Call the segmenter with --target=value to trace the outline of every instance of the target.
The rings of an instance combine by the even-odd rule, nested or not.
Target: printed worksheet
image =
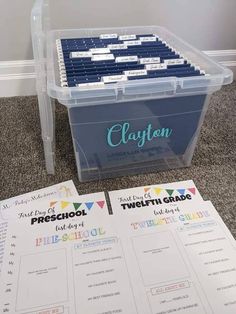
[[[147,191],[143,188],[122,190],[109,193],[113,214],[113,222],[124,248],[124,253],[134,292],[138,313],[153,314],[167,314],[171,313],[186,314],[236,314],[236,246],[235,241],[211,203],[202,201],[195,197],[197,192],[190,187],[191,190],[184,188],[180,192],[180,189],[162,187],[159,194],[155,197],[155,187]]]
[[[137,312],[133,291],[121,243],[111,223],[104,193],[87,194],[65,201],[58,201],[48,209],[48,202],[41,202],[41,214],[33,214],[17,220],[9,220],[4,259],[0,288],[0,313],[24,313],[45,314],[64,313],[68,314],[87,313],[92,314],[125,313],[133,314]]]
[[[27,216],[35,214],[40,214],[40,204],[42,200],[49,200],[48,205],[49,208],[54,205],[55,199],[65,200],[69,197],[74,197],[78,195],[77,191],[72,180],[68,181],[35,191],[25,194],[8,199],[0,202],[0,275],[4,254],[4,250],[5,240],[7,232],[8,222],[9,219],[21,219]]]

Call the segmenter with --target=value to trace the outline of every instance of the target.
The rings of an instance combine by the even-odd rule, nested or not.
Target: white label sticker
[[[131,46],[142,45],[142,42],[140,40],[137,40],[133,41],[126,41],[123,43],[127,46]]]
[[[124,74],[128,76],[138,76],[147,75],[147,70],[142,70],[142,69],[140,70],[134,70],[124,71]]]
[[[118,35],[116,34],[101,34],[99,38],[102,39],[113,39],[118,37]]]
[[[156,63],[160,63],[160,58],[158,57],[152,57],[154,58],[149,57],[151,58],[140,58],[139,60],[140,64],[147,64]]]
[[[70,58],[88,58],[92,57],[92,53],[89,51],[78,51],[74,52],[71,52],[70,54]]]
[[[168,65],[178,65],[186,63],[185,62],[185,60],[183,59],[166,59],[168,60],[164,60],[164,63]]]
[[[138,38],[136,36],[136,35],[120,35],[119,38],[119,40],[130,40]]]
[[[149,64],[145,65],[146,70],[151,71],[166,69],[167,69],[167,65],[163,63],[159,63],[161,64]]]
[[[90,83],[84,83],[76,84],[76,86],[77,86],[84,89],[91,88],[91,89],[94,88],[100,88],[104,87],[105,83],[104,85],[104,82],[94,82]]]
[[[99,54],[97,55],[93,55],[91,59],[93,61],[98,61],[109,60],[113,60],[115,59],[113,54]]]
[[[150,37],[152,36],[148,37],[140,37],[139,40],[143,42],[155,42],[156,41],[156,37],[152,37],[154,36]]]
[[[111,76],[106,76],[102,77],[102,81],[105,83],[110,83],[122,81],[127,81],[127,76],[125,75],[115,75]]]
[[[123,56],[121,57],[116,57],[115,61],[116,63],[127,62],[136,62],[138,61],[138,57],[136,56]]]
[[[114,50],[127,49],[127,45],[123,44],[110,44],[107,46],[110,50]]]
[[[89,50],[93,53],[91,54],[103,54],[110,53],[110,49],[108,48],[92,48]]]

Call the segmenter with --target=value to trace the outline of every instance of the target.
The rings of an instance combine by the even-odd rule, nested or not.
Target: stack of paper
[[[236,314],[236,246],[235,241],[218,214],[211,202],[204,202],[192,180],[175,183],[141,187],[124,190],[112,191],[109,195],[111,208],[108,209],[104,192],[79,196],[73,195],[47,198],[2,211],[2,222],[7,223],[4,256],[0,287],[0,313],[18,313],[51,314],[55,313],[78,314],[108,314],[119,313],[132,314],[136,313],[143,314],[201,314],[205,313],[228,314]]]

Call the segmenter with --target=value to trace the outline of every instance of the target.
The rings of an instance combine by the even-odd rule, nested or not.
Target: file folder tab
[[[185,63],[185,60],[182,58],[178,59],[170,59],[164,60],[164,63],[168,65],[180,65]]]
[[[97,55],[93,55],[91,59],[93,61],[102,61],[109,60],[113,60],[115,59],[113,54],[99,54]]]
[[[74,51],[76,52],[71,52],[70,54],[70,58],[91,58],[92,56],[92,52],[88,51]]]
[[[102,39],[115,39],[119,36],[116,34],[101,34],[99,38]]]
[[[161,63],[159,64],[149,64],[145,65],[145,69],[149,71],[150,71],[160,70],[167,69],[167,64]]]
[[[126,62],[124,63],[133,62],[137,62],[138,60],[138,56],[122,56],[120,57],[116,57],[115,62],[117,63],[121,63]]]
[[[118,50],[127,49],[127,45],[123,44],[109,44],[107,47],[111,50]]]
[[[153,57],[151,58],[140,58],[139,60],[140,64],[147,64],[160,63],[160,57]]]
[[[121,35],[119,36],[119,40],[132,40],[137,38],[136,35],[132,34],[133,35]]]
[[[92,89],[96,88],[100,88],[104,87],[104,82],[94,82],[90,83],[84,83],[76,84],[76,86],[80,87],[82,89],[92,88]]]
[[[149,37],[140,37],[139,40],[143,42],[153,42],[157,41],[157,38],[153,36]]]
[[[92,48],[89,50],[93,53],[91,54],[103,54],[110,53],[110,49],[108,48]]]
[[[124,42],[126,46],[135,46],[142,45],[142,42],[139,40],[136,40],[132,41],[126,41]]]
[[[115,75],[111,76],[104,76],[102,77],[102,81],[105,83],[113,83],[121,81],[127,81],[127,76],[125,75]]]
[[[127,76],[140,76],[147,75],[147,70],[143,69],[144,70],[134,70],[124,71],[124,74]]]

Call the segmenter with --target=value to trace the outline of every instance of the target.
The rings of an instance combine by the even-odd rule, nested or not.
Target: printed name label
[[[113,60],[115,59],[113,54],[99,54],[97,55],[93,55],[91,59],[93,61],[98,61],[109,60]]]
[[[155,57],[151,58],[140,58],[139,61],[141,64],[160,63],[160,57]]]
[[[103,54],[110,53],[110,49],[108,48],[92,48],[89,50],[93,53],[91,54]]]
[[[110,44],[109,43],[108,48],[112,50],[127,49],[127,45],[123,44]]]
[[[125,75],[115,75],[111,76],[106,76],[102,77],[102,81],[105,83],[113,83],[121,81],[127,81],[127,76]]]
[[[152,36],[148,37],[140,37],[139,40],[143,42],[155,42],[156,41],[156,37],[152,37],[154,36],[150,37]]]
[[[138,38],[136,36],[136,35],[131,34],[133,35],[121,35],[119,36],[119,40],[130,40]]]
[[[124,74],[128,76],[138,76],[147,75],[147,70],[131,70],[129,71],[124,71]]]
[[[168,65],[178,65],[186,63],[184,62],[186,61],[182,58],[180,59],[172,59],[164,60],[164,63]]]
[[[70,57],[73,58],[91,58],[92,56],[92,52],[90,51],[78,51],[74,52],[71,52]]]
[[[167,64],[161,63],[159,64],[149,64],[145,65],[146,70],[151,71],[166,69],[167,69]]]
[[[125,62],[136,62],[138,61],[138,57],[136,56],[123,56],[121,57],[116,57],[115,61],[118,63]]]
[[[161,128],[157,129],[153,128],[152,124],[150,123],[147,125],[145,129],[141,130],[132,130],[131,124],[128,122],[126,122],[122,124],[116,124],[107,129],[108,130],[107,137],[107,142],[110,147],[116,147],[118,146],[127,144],[129,142],[136,142],[137,146],[139,147],[143,147],[146,143],[158,138],[168,138],[170,137],[172,133],[172,129],[168,128]]]
[[[100,39],[113,39],[118,37],[118,35],[116,34],[101,34],[100,37]]]

